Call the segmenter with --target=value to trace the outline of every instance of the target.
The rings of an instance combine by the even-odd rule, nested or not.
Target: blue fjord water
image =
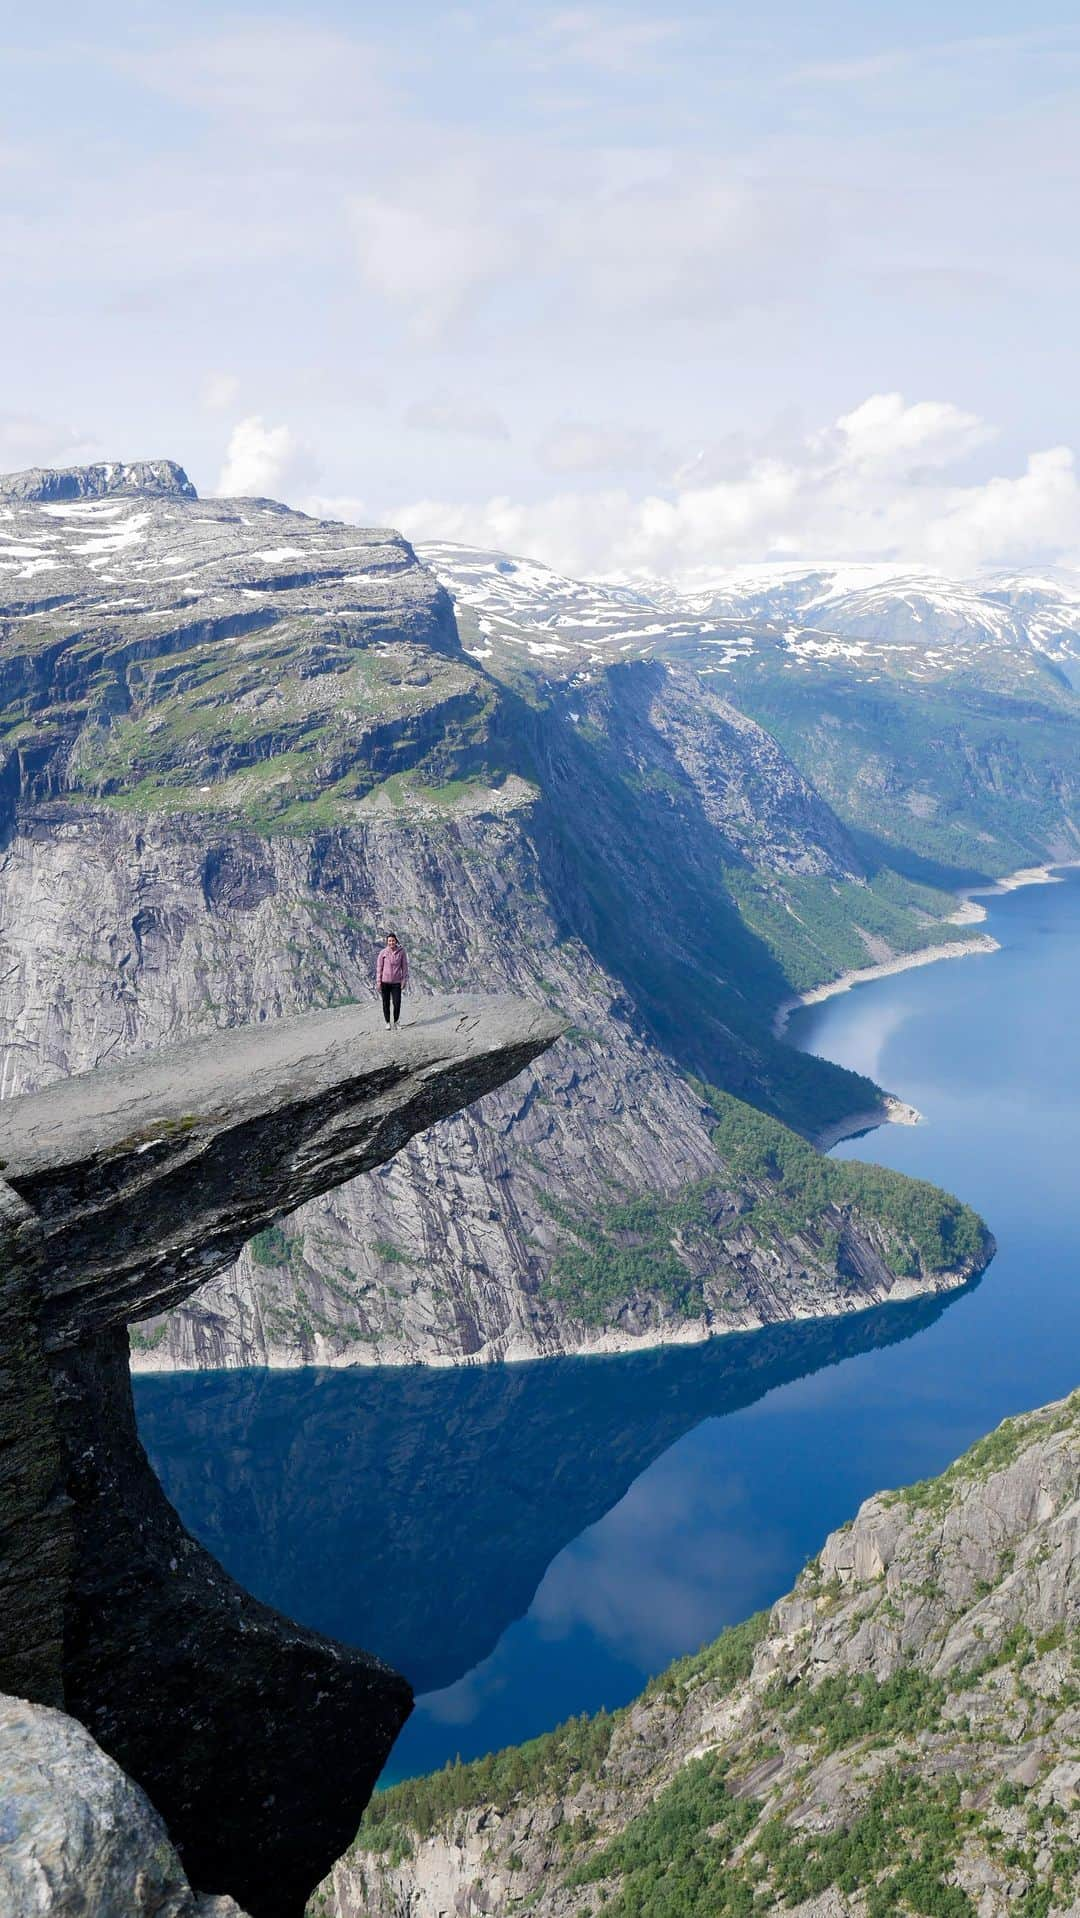
[[[978,1207],[998,1238],[999,1253],[981,1283],[956,1298],[883,1308],[828,1325],[780,1327],[687,1350],[453,1372],[404,1369],[191,1375],[135,1382],[143,1440],[185,1521],[252,1591],[295,1617],[376,1651],[410,1676],[420,1697],[386,1772],[386,1781],[537,1734],[572,1713],[623,1703],[660,1667],[786,1590],[804,1562],[871,1491],[935,1472],[1004,1416],[1063,1394],[1080,1383],[1080,873],[989,900],[988,926],[1002,950],[870,982],[794,1017],[795,1043],[866,1072],[923,1111],[925,1125],[882,1128],[836,1150],[936,1180]]]

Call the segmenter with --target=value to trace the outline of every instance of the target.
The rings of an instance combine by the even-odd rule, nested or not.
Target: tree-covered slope
[[[867,1500],[853,1523],[833,1534],[786,1599],[660,1675],[626,1711],[571,1723],[533,1743],[392,1788],[374,1799],[354,1846],[316,1896],[312,1912],[346,1918],[482,1909],[494,1917],[524,1909],[563,1918],[606,1911],[613,1918],[743,1918],[792,1909],[806,1918],[884,1918],[915,1912],[951,1918],[1065,1918],[1080,1896],[1080,1678],[1076,1537],[1080,1514],[1080,1395],[1001,1425],[939,1478]]]
[[[896,674],[867,677],[843,662],[811,661],[794,664],[771,649],[759,654],[733,663],[722,679],[727,691],[779,739],[803,768],[813,766],[815,783],[853,832],[864,856],[936,884],[970,883],[1043,862],[1080,858],[1080,700],[1051,668],[1021,685],[993,684],[983,675],[956,673],[937,681],[913,681]]]

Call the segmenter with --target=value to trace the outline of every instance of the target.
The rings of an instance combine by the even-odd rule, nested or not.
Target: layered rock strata
[[[378,1660],[298,1627],[245,1594],[183,1529],[152,1472],[136,1434],[128,1369],[127,1322],[181,1299],[234,1257],[241,1244],[283,1212],[388,1159],[412,1135],[512,1077],[550,1044],[561,1028],[553,1016],[499,999],[430,1001],[426,1017],[392,1039],[371,1011],[355,1007],[214,1035],[4,1104],[0,1114],[5,1272],[1,1298],[9,1374],[2,1448],[4,1629],[0,1641],[0,1688],[68,1709],[143,1788],[166,1821],[192,1882],[233,1895],[257,1918],[296,1918],[313,1883],[345,1844],[410,1704],[409,1686]]]

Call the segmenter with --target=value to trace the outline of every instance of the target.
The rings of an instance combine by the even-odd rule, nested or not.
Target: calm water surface
[[[875,981],[797,1015],[790,1032],[799,1045],[866,1072],[920,1108],[925,1125],[885,1128],[836,1149],[936,1180],[979,1208],[998,1238],[999,1253],[980,1285],[945,1304],[886,1308],[829,1326],[779,1328],[690,1350],[448,1373],[410,1369],[196,1375],[136,1381],[141,1430],[167,1489],[189,1525],[253,1592],[297,1617],[384,1655],[414,1680],[420,1699],[386,1772],[388,1780],[537,1734],[571,1713],[624,1703],[656,1669],[786,1590],[804,1562],[869,1492],[936,1471],[1003,1416],[1070,1391],[1080,1380],[1080,1167],[1077,1118],[1080,1080],[1080,873],[989,901],[989,926],[1003,950]]]

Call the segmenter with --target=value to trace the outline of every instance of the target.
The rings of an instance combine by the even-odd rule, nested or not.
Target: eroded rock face
[[[286,1016],[369,992],[375,951],[391,918],[411,951],[417,993],[472,982],[559,1006],[571,1029],[556,1066],[406,1152],[383,1178],[354,1183],[289,1224],[288,1241],[242,1258],[194,1299],[139,1331],[136,1362],[150,1366],[443,1362],[614,1350],[860,1308],[890,1295],[897,1276],[874,1235],[840,1268],[825,1242],[730,1243],[715,1231],[741,1197],[711,1139],[712,1122],[686,1072],[779,1112],[807,1130],[873,1103],[869,1083],[776,1044],[769,1021],[792,984],[776,956],[746,922],[725,874],[754,879],[788,931],[805,928],[802,968],[828,965],[790,887],[828,878],[847,908],[866,891],[861,859],[841,825],[771,738],[692,675],[642,659],[536,699],[498,682],[461,646],[448,596],[397,534],[318,521],[267,501],[192,499],[174,473],[118,465],[66,474],[16,476],[0,505],[0,819],[0,916],[11,957],[0,970],[0,1083],[5,1097],[212,1028]],[[702,1311],[677,1309],[647,1286],[587,1324],[549,1283],[575,1236],[554,1209],[602,1231],[614,1196],[672,1199],[705,1185]]]
[[[73,1540],[70,1505],[64,1490],[64,1456],[39,1325],[40,1227],[30,1208],[0,1178],[0,1591],[4,1622],[0,1631],[0,1692],[11,1690],[50,1704],[62,1704],[63,1607],[71,1571]]]
[[[885,1242],[868,1234],[864,1258],[841,1271],[825,1247],[777,1230],[770,1242],[713,1235],[702,1263],[706,1310],[690,1316],[654,1293],[600,1324],[585,1324],[547,1283],[565,1238],[550,1201],[598,1224],[615,1194],[651,1194],[662,1202],[699,1183],[714,1195],[718,1215],[744,1200],[711,1135],[714,1122],[699,1094],[646,1032],[633,997],[554,913],[555,888],[584,931],[591,907],[577,897],[577,876],[553,841],[545,809],[501,796],[483,808],[429,820],[373,812],[361,829],[266,837],[197,820],[69,810],[17,834],[0,857],[0,912],[13,961],[0,982],[1,1082],[6,1096],[218,1027],[288,1017],[334,995],[367,993],[386,900],[413,959],[416,982],[406,1018],[423,1015],[425,989],[469,980],[564,1010],[572,1028],[544,1064],[408,1145],[376,1178],[354,1181],[296,1213],[285,1228],[168,1314],[135,1329],[138,1368],[443,1363],[621,1350],[861,1309],[898,1294]],[[627,869],[614,892],[630,901],[633,876]],[[611,828],[606,869],[622,856]],[[571,768],[562,774],[572,818]]]
[[[47,1703],[62,1702],[152,1798],[195,1884],[238,1897],[255,1918],[297,1918],[314,1883],[347,1842],[412,1701],[406,1682],[376,1659],[296,1626],[248,1596],[186,1532],[162,1493],[137,1437],[131,1398],[126,1321],[186,1295],[233,1258],[245,1239],[284,1210],[388,1159],[412,1134],[502,1083],[549,1046],[562,1028],[550,1014],[497,999],[432,1002],[408,1030],[391,1038],[368,1006],[216,1034],[4,1105],[0,1117],[7,1185],[0,1187],[0,1321],[10,1392],[0,1432],[0,1679]]]
[[[143,1792],[70,1716],[19,1698],[0,1696],[0,1906],[6,1918],[54,1918],[61,1912],[90,1918],[245,1918],[239,1906],[229,1897],[202,1897],[192,1890],[163,1822]]]

